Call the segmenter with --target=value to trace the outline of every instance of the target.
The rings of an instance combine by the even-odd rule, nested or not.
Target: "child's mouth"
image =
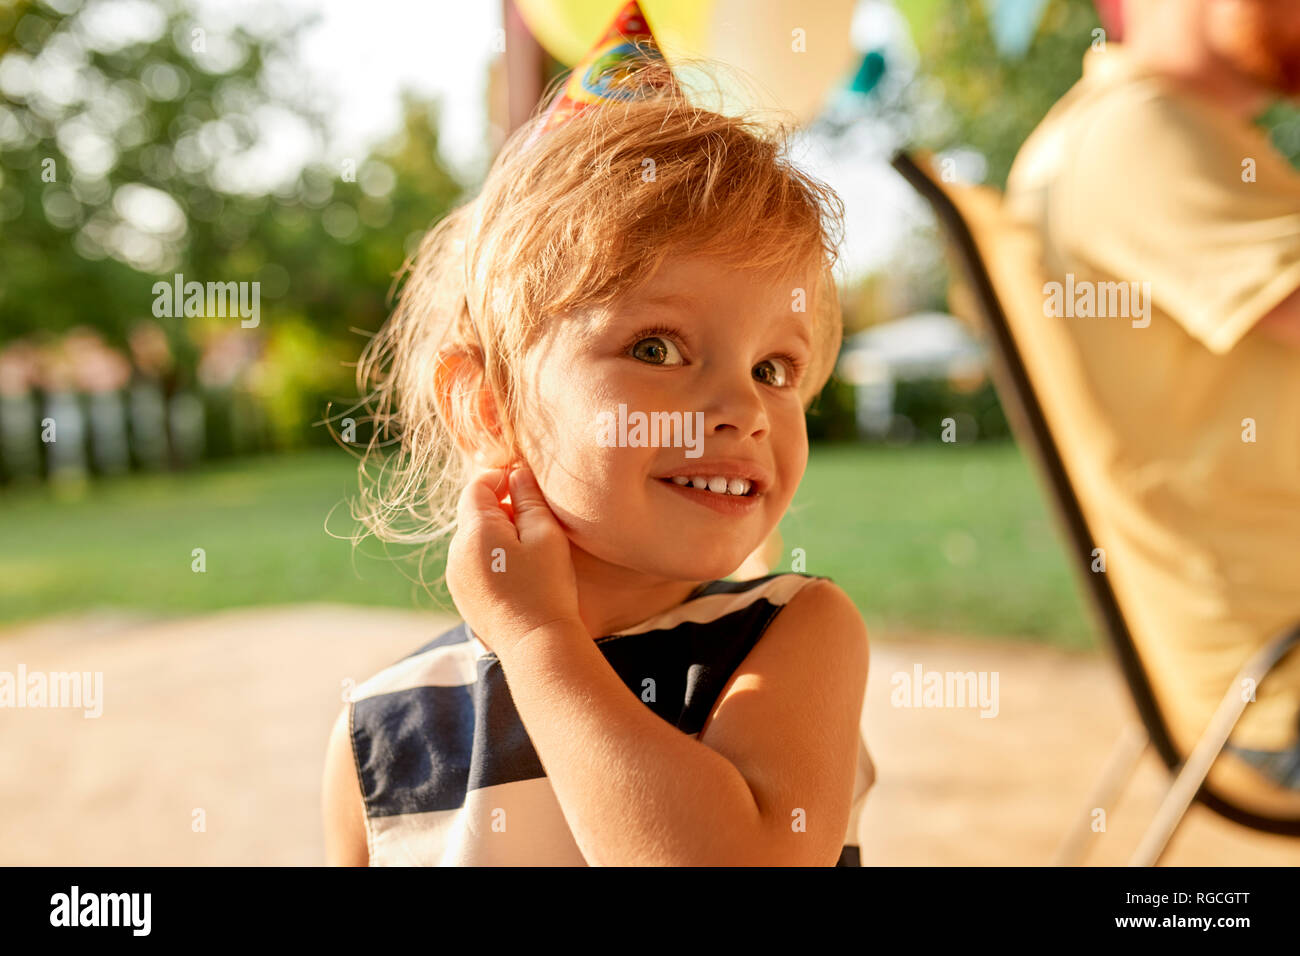
[[[741,493],[717,492],[710,490],[706,487],[698,488],[691,483],[681,484],[670,478],[652,479],[667,488],[671,492],[724,514],[736,515],[748,513],[756,507],[761,495],[756,492],[752,483],[745,482]]]

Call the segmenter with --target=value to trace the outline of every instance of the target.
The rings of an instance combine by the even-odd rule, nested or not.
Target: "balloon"
[[[804,123],[818,115],[830,91],[850,81],[860,55],[852,45],[849,29],[856,0],[638,0],[665,57],[674,67],[679,81],[690,90],[714,91],[712,80],[720,81],[723,102],[706,96],[699,104],[728,113],[749,109],[778,110],[792,115],[778,117]],[[571,67],[585,56],[626,0],[514,0],[524,20],[543,47],[559,61]],[[723,63],[723,69],[702,74],[683,63],[683,59],[698,57]]]
[[[867,94],[876,87],[886,70],[886,60],[884,54],[876,49],[865,54],[857,72],[849,87],[854,93]]]

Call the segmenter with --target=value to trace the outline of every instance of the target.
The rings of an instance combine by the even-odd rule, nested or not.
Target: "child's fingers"
[[[461,495],[458,506],[458,523],[461,528],[480,526],[501,530],[508,529],[514,537],[514,525],[503,509],[502,498],[507,490],[504,467],[485,471],[474,477],[466,486]]]
[[[475,476],[474,480],[484,484],[493,491],[499,501],[508,493],[508,466],[499,466],[485,469]]]
[[[521,541],[526,541],[537,536],[539,532],[559,527],[530,468],[523,462],[509,474],[509,482],[511,501],[515,514],[515,524]]]

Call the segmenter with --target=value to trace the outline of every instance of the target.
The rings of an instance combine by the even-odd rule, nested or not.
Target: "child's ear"
[[[482,362],[476,351],[459,347],[440,352],[435,363],[433,378],[434,400],[440,416],[448,428],[461,452],[487,464],[504,463],[503,438],[497,404],[489,389],[484,386]]]

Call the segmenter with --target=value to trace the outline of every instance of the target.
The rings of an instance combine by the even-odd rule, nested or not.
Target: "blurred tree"
[[[933,150],[970,146],[987,160],[986,182],[1003,189],[1017,150],[1055,102],[1081,77],[1083,56],[1090,48],[1107,42],[1092,0],[1050,0],[1025,55],[1017,57],[998,50],[985,3],[974,0],[927,0],[932,15],[915,38],[920,54],[922,72],[937,82],[947,121],[916,125],[921,141]],[[1300,167],[1300,108],[1279,102],[1260,118],[1279,150]]]
[[[174,0],[143,0],[119,7],[103,0],[16,1],[0,6],[0,222],[0,336],[16,336],[40,329],[57,331],[89,322],[121,344],[132,321],[153,314],[153,282],[177,270],[199,281],[251,280],[234,254],[246,240],[266,199],[240,189],[239,170],[257,162],[271,123],[294,119],[318,137],[322,119],[305,94],[275,82],[272,73],[285,71],[294,37],[306,20],[267,37],[237,27],[222,33]],[[193,364],[179,326],[165,322],[182,365]]]
[[[1260,123],[1269,130],[1272,142],[1294,167],[1300,170],[1300,106],[1284,101],[1279,101],[1271,106],[1259,119]]]
[[[373,331],[388,314],[387,293],[408,252],[413,252],[421,236],[461,199],[464,189],[448,170],[440,156],[437,106],[407,93],[402,96],[402,127],[368,156],[342,158],[336,168],[315,162],[303,171],[297,193],[279,201],[258,220],[249,241],[257,244],[259,257],[287,271],[288,283],[285,305],[296,310],[321,329],[340,336],[352,327]]]
[[[1023,57],[1010,56],[998,51],[984,3],[967,0],[937,0],[937,10],[926,31],[914,38],[920,51],[922,72],[937,81],[949,121],[927,129],[929,149],[944,149],[961,146],[973,147],[987,159],[986,181],[1002,189],[1017,151],[1048,110],[1081,76],[1083,55],[1097,38],[1092,32],[1100,27],[1092,0],[1050,0],[1031,43]]]
[[[315,400],[347,390],[361,342],[348,329],[375,330],[388,312],[386,296],[411,244],[459,199],[463,190],[440,158],[435,105],[404,95],[402,128],[371,154],[314,162],[267,179],[277,155],[272,137],[295,131],[317,157],[324,155],[326,109],[296,60],[296,38],[315,21],[269,3],[242,25],[207,21],[190,0],[0,0],[0,340],[87,324],[100,329],[111,344],[125,346],[134,322],[153,317],[154,284],[181,272],[188,282],[260,282],[260,325],[247,333],[265,340],[266,362],[293,353],[295,369],[328,364],[312,374],[260,374],[259,394],[273,387],[298,393],[262,396],[277,409],[314,407]],[[170,393],[195,381],[198,345],[238,318],[160,318],[176,360],[165,389]],[[274,432],[281,444],[292,441],[281,416]],[[302,440],[329,436],[303,422]]]

